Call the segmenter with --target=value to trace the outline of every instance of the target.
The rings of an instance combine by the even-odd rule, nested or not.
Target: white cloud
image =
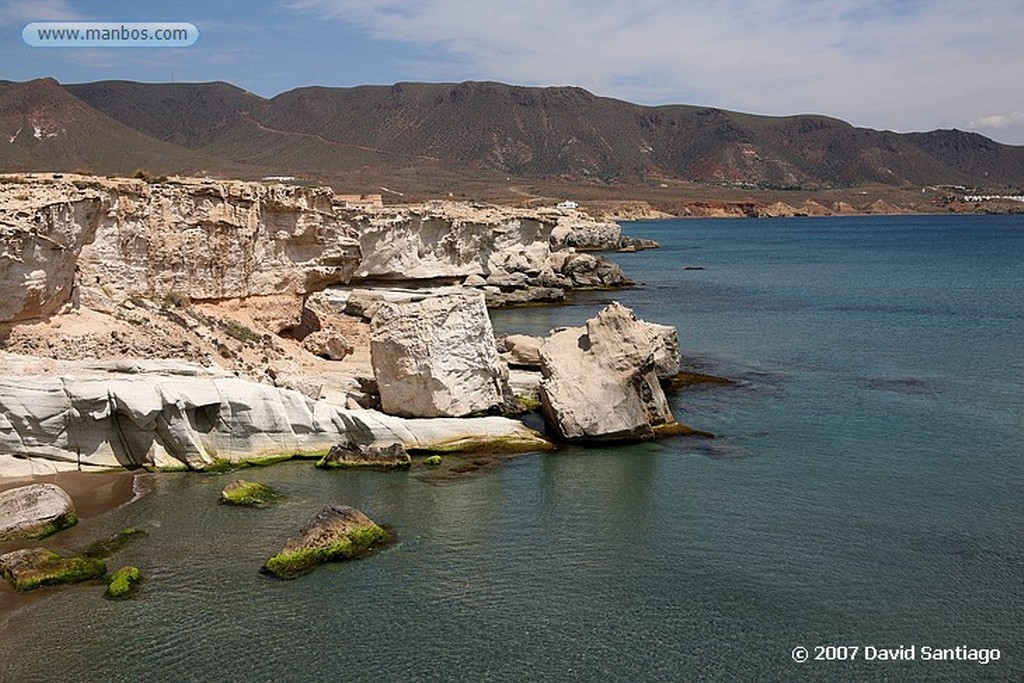
[[[25,24],[34,21],[56,21],[82,19],[82,15],[74,9],[64,0],[11,0],[0,5],[0,26]]]
[[[1000,0],[978,0],[967,5],[949,0],[924,2],[883,0],[630,0],[479,0],[470,4],[462,0],[291,0],[288,8],[354,26],[373,38],[437,52],[437,58],[404,63],[407,78],[437,80],[490,79],[533,85],[576,84],[602,94],[645,103],[687,102],[771,114],[810,112],[832,114],[859,124],[907,131],[966,125],[982,112],[1024,110],[1024,97],[1013,74],[1024,61],[1016,10]]]
[[[998,140],[1005,140],[1015,144],[1024,144],[1024,112],[1016,111],[1006,115],[992,115],[979,117],[968,124],[968,129],[973,130]]]

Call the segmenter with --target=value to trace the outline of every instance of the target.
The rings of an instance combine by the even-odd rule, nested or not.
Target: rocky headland
[[[509,416],[539,404],[540,368],[512,373],[497,349],[486,307],[562,299],[571,289],[620,287],[631,283],[618,266],[593,251],[656,247],[623,236],[617,223],[593,219],[575,209],[515,209],[451,202],[394,207],[354,203],[326,188],[189,178],[164,181],[68,175],[25,174],[0,182],[0,280],[7,295],[0,304],[0,476],[28,476],[66,470],[97,471],[112,468],[190,469],[300,457],[322,458],[333,446],[346,449],[397,445],[415,454],[481,448],[509,451],[551,447],[548,438]],[[554,438],[572,437],[555,428]]]
[[[119,470],[216,470],[297,458],[314,458],[322,469],[438,467],[438,453],[466,453],[470,458],[555,448],[559,441],[623,441],[689,433],[672,415],[661,386],[680,371],[679,342],[674,328],[647,323],[616,302],[580,327],[554,330],[548,337],[494,336],[487,308],[562,301],[573,289],[622,287],[632,284],[618,266],[594,251],[654,249],[656,244],[623,236],[619,225],[568,208],[514,209],[450,202],[393,207],[351,201],[324,188],[187,178],[164,181],[39,174],[8,177],[0,183],[0,432],[0,481],[63,473]],[[310,526],[265,567],[279,577],[300,574],[321,561],[358,555],[385,539],[382,530],[355,510],[329,507],[331,533]],[[72,498],[56,486],[36,483],[0,494],[0,530],[8,540],[40,538],[76,522]],[[19,588],[99,577],[106,567],[39,548],[20,548],[0,558],[0,571]],[[274,496],[255,483],[238,481],[224,489],[223,500],[261,506]],[[536,409],[547,423],[542,433],[516,417]]]

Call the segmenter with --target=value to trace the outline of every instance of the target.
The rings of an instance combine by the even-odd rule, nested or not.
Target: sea
[[[687,369],[735,381],[687,388],[669,398],[678,420],[715,435],[475,461],[447,473],[323,472],[302,461],[233,473],[141,475],[136,483],[149,492],[131,504],[84,522],[77,533],[99,538],[129,526],[149,533],[108,560],[108,566],[137,565],[147,578],[133,599],[104,600],[102,584],[41,589],[38,598],[0,620],[0,680],[7,681],[910,681],[1021,681],[1024,670],[1024,216],[941,215],[719,220],[666,220],[625,224],[628,234],[658,240],[661,249],[613,256],[638,286],[613,292],[579,292],[568,306],[494,311],[495,331],[541,334],[556,326],[581,324],[609,302],[618,299],[645,320],[677,326]],[[395,543],[370,558],[325,566],[294,581],[278,581],[259,574],[259,567],[320,508],[333,502],[356,506],[393,531]],[[268,509],[234,509],[217,504],[220,489],[238,476],[271,484],[286,496]]]

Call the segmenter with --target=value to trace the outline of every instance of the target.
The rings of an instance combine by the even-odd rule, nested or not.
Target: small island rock
[[[325,562],[344,560],[365,554],[386,541],[387,533],[361,511],[345,505],[332,505],[322,510],[310,520],[297,536],[290,538],[279,553],[267,560],[262,568],[262,572],[281,578],[294,578],[309,572]]]
[[[569,440],[637,440],[681,432],[681,427],[675,422],[658,379],[658,355],[664,352],[654,341],[665,337],[662,331],[652,330],[650,325],[637,319],[631,310],[614,301],[583,326],[558,330],[545,340],[540,350],[542,376],[540,395],[543,411],[550,426],[563,438]]]
[[[276,498],[277,494],[271,487],[261,483],[242,480],[235,480],[226,486],[221,493],[221,502],[226,504],[243,506],[260,507],[266,506]]]

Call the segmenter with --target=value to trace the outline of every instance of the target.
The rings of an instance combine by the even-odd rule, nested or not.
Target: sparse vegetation
[[[168,177],[164,175],[157,176],[144,169],[137,169],[133,175],[136,178],[142,180],[148,184],[163,183],[168,182]]]

